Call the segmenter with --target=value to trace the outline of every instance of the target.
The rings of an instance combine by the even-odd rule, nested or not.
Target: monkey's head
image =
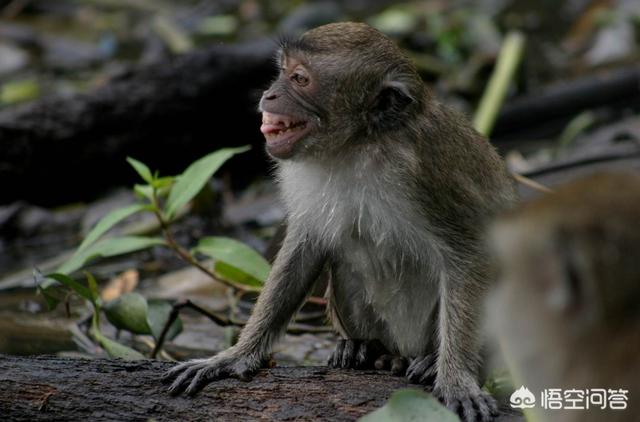
[[[638,304],[640,297],[640,267],[637,260],[640,255],[640,176],[631,172],[597,174],[568,184],[554,193],[534,201],[504,216],[493,228],[493,240],[502,271],[503,288],[526,292],[524,296],[526,303],[535,299],[549,311],[544,315],[566,321],[574,321],[576,329],[585,324],[615,324],[633,314],[640,315]]]
[[[491,234],[493,246],[500,269],[500,276],[488,303],[492,331],[497,335],[507,357],[532,379],[548,377],[541,381],[549,383],[552,375],[560,377],[583,370],[592,376],[594,355],[603,361],[608,353],[629,348],[624,343],[628,338],[625,333],[638,332],[640,317],[640,177],[633,172],[598,174],[569,184],[502,217],[494,226]]]
[[[373,142],[391,131],[406,130],[412,116],[420,112],[424,101],[425,88],[414,67],[395,44],[382,33],[362,23],[334,23],[310,30],[297,39],[283,41],[278,55],[279,75],[268,90],[263,93],[260,103],[263,119],[261,130],[265,137],[267,150],[272,156],[280,159],[315,156],[331,156],[344,153],[351,146],[356,148],[363,142]]]

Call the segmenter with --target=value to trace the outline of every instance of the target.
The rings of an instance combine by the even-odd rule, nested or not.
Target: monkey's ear
[[[574,311],[579,307],[582,301],[584,277],[578,266],[571,250],[561,250],[556,258],[558,259],[560,273],[557,279],[552,282],[547,293],[547,303],[553,309],[562,313]]]
[[[387,80],[382,83],[379,91],[374,100],[371,108],[371,112],[375,121],[384,122],[386,117],[391,117],[405,109],[410,104],[415,100],[410,92],[408,87],[404,82],[395,80]]]
[[[583,239],[576,239],[569,234],[561,231],[556,238],[556,257],[559,262],[559,269],[561,273],[557,280],[553,282],[551,287],[547,293],[548,303],[554,309],[579,320],[589,319],[592,313],[597,312],[598,304],[594,297],[595,291],[595,285],[589,258],[584,255]]]

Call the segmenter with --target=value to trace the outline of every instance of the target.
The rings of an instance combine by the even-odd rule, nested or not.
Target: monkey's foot
[[[495,399],[489,394],[481,389],[474,383],[466,388],[441,388],[437,386],[434,388],[433,393],[448,409],[459,416],[462,422],[488,422],[493,421],[498,414],[498,408]]]
[[[166,372],[162,378],[162,383],[170,383],[169,392],[172,395],[178,395],[184,392],[191,397],[201,390],[208,384],[216,380],[227,378],[236,378],[246,381],[250,380],[256,371],[263,366],[263,362],[255,358],[251,358],[243,356],[239,356],[228,350],[213,357],[206,359],[198,359],[184,362],[175,366]]]
[[[424,385],[425,386],[432,386],[435,382],[437,373],[436,360],[435,354],[428,354],[430,355],[416,357],[412,360],[407,370],[407,377],[411,382]]]
[[[395,355],[387,354],[383,354],[375,360],[374,367],[379,370],[389,370],[395,375],[401,376],[405,375],[407,369],[408,363],[408,359],[404,357]]]
[[[403,371],[406,365],[401,362],[405,359],[391,356],[382,344],[377,340],[368,340],[342,339],[337,342],[336,348],[329,358],[328,365],[334,368],[341,368],[364,369],[370,368],[383,369],[390,369],[399,371]]]

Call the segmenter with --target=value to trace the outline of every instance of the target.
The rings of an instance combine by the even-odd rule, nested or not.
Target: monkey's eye
[[[309,84],[309,77],[307,73],[301,68],[296,68],[292,73],[290,76],[290,80],[291,80],[300,86],[305,86]]]

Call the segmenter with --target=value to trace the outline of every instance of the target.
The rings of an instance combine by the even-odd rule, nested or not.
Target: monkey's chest
[[[391,350],[406,356],[424,355],[432,342],[429,335],[435,331],[436,315],[439,288],[443,271],[443,257],[444,251],[438,238],[430,229],[428,222],[408,208],[396,207],[393,211],[390,206],[385,209],[381,203],[365,204],[363,209],[343,210],[345,217],[351,213],[351,217],[345,220],[334,235],[335,240],[327,245],[331,251],[335,280],[331,281],[336,295],[335,299],[345,317],[358,333],[353,336],[364,338],[378,338]]]
[[[281,167],[280,179],[283,198],[287,207],[289,222],[303,228],[331,257],[333,272],[332,284],[335,304],[351,335],[357,338],[379,338],[391,349],[408,356],[415,356],[425,352],[427,333],[431,331],[442,269],[443,255],[446,250],[428,221],[422,214],[418,204],[411,201],[410,196],[400,188],[403,179],[385,176],[394,173],[380,169],[337,169],[331,172],[323,168],[292,162]]]
[[[340,250],[340,254],[333,259],[332,287],[334,294],[335,305],[349,335],[355,338],[376,338],[382,341],[389,350],[405,356],[415,356],[427,353],[432,341],[429,334],[435,331],[436,315],[440,277],[437,263],[425,256],[409,256],[412,252],[384,246],[375,247],[359,238],[344,243]]]

